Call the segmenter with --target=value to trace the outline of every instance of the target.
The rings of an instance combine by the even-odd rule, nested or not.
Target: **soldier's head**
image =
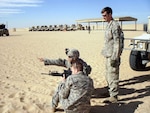
[[[113,12],[111,8],[110,7],[106,7],[102,9],[101,13],[105,21],[110,22],[112,19],[112,14]]]
[[[81,61],[79,60],[75,60],[77,61],[73,61],[71,64],[71,68],[72,74],[76,74],[80,71],[83,71],[83,65]]]
[[[65,50],[67,57],[68,55],[68,60],[71,62],[77,60],[79,58],[80,54],[78,50],[76,49],[70,49],[66,48]]]

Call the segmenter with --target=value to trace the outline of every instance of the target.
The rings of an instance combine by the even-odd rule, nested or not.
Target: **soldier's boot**
[[[117,103],[118,102],[118,98],[116,97],[110,97],[109,100],[111,103]]]
[[[113,96],[108,99],[109,100],[104,100],[104,103],[117,103],[118,101],[118,97],[117,96],[113,97]]]

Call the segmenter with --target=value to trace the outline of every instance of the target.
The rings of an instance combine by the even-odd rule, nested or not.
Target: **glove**
[[[117,63],[117,61],[115,60],[111,60],[111,65],[112,67],[116,67]]]

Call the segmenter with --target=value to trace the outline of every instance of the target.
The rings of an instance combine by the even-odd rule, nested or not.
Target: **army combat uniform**
[[[65,82],[59,84],[58,88],[55,93],[52,99],[52,107],[54,107],[56,108],[58,104],[58,101],[60,102],[62,106],[66,113],[89,113],[90,109],[90,103],[91,95],[94,89],[93,84],[93,80],[89,77],[83,74],[81,71],[77,73],[79,74],[74,75],[70,75],[66,80]],[[58,99],[59,97],[59,100]]]
[[[120,56],[122,52],[121,44],[120,41],[122,30],[121,30],[119,25],[116,21],[112,20],[111,20],[106,27],[105,35],[104,40],[104,47],[102,51],[102,55],[106,58],[106,80],[108,84],[109,91],[110,97],[114,97],[117,98],[119,85],[119,72],[120,60]]]

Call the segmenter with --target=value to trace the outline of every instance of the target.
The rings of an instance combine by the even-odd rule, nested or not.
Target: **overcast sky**
[[[80,19],[95,18],[101,18],[101,9],[107,6],[111,7],[113,10],[113,15],[114,17],[123,16],[130,16],[134,17],[138,19],[137,23],[147,23],[148,21],[148,16],[150,16],[150,0],[0,0],[0,23],[8,24],[9,29],[10,28],[24,28],[39,25],[44,25],[65,24],[72,24],[77,22],[75,21]]]

